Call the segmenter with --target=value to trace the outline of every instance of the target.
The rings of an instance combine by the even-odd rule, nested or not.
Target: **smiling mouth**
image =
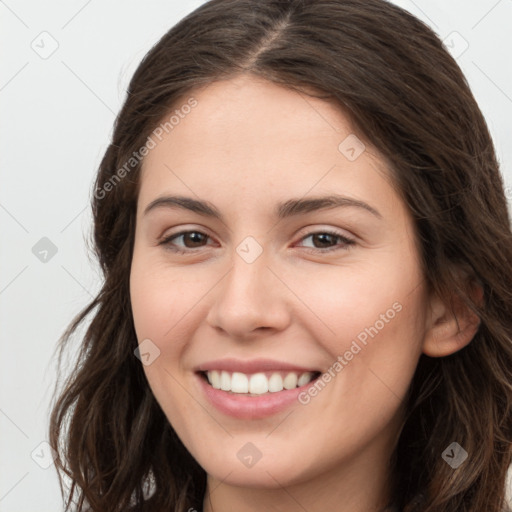
[[[247,396],[259,396],[297,388],[307,385],[317,379],[322,373],[318,371],[314,372],[305,372],[283,371],[260,372],[252,374],[247,374],[240,372],[234,372],[215,370],[210,371],[202,371],[198,372],[207,383],[214,388],[233,394],[239,394]]]

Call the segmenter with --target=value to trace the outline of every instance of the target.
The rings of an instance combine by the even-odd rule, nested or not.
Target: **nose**
[[[213,295],[212,306],[208,312],[207,319],[208,324],[217,330],[220,330],[233,339],[246,339],[263,332],[267,335],[274,331],[284,330],[290,322],[291,312],[291,299],[293,295],[280,278],[279,272],[272,268],[264,251],[255,261],[249,262],[234,251],[232,261],[232,267],[212,291]]]

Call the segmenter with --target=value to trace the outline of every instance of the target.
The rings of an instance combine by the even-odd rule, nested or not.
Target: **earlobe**
[[[454,312],[437,296],[431,300],[431,317],[424,337],[423,346],[423,353],[428,356],[433,357],[443,357],[454,353],[463,348],[471,342],[478,330],[480,323],[480,318],[464,304],[460,298],[454,296]],[[482,303],[483,294],[483,290],[480,285],[476,285],[473,289],[473,297],[477,303]]]

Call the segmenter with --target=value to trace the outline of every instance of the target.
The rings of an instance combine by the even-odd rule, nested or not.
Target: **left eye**
[[[307,235],[301,239],[302,241],[307,239],[311,237],[313,241],[318,241],[322,244],[328,244],[328,247],[313,247],[313,251],[326,252],[332,250],[344,249],[344,250],[348,249],[348,246],[353,245],[355,241],[342,235],[339,233],[331,231],[319,231]],[[332,245],[331,242],[335,241],[338,240],[342,242],[342,245],[336,244]]]
[[[165,245],[172,251],[183,254],[191,252],[195,249],[204,247],[200,244],[210,238],[207,234],[199,231],[183,231],[165,238],[160,243],[160,245]],[[318,231],[309,234],[301,238],[301,242],[311,237],[314,245],[317,241],[324,247],[305,247],[314,252],[324,252],[341,249],[347,250],[350,245],[355,244],[355,241],[336,232],[332,231]],[[185,245],[185,249],[179,249],[173,241],[181,238]],[[336,244],[335,241],[341,241],[341,244]],[[192,243],[190,245],[186,244],[188,240]]]

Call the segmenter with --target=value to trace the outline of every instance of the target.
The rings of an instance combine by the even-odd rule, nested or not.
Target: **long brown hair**
[[[104,275],[103,287],[93,301],[75,318],[60,340],[59,362],[71,336],[90,314],[92,319],[82,339],[76,364],[53,406],[49,428],[50,442],[59,455],[56,461],[63,494],[65,479],[70,481],[65,510],[112,512],[131,510],[172,511],[201,510],[207,476],[180,441],[151,392],[139,360],[133,355],[137,344],[130,304],[129,284],[141,159],[130,160],[148,141],[156,126],[197,88],[247,72],[294,90],[334,101],[349,116],[362,135],[388,159],[392,181],[414,219],[425,280],[430,290],[447,299],[458,297],[482,320],[477,333],[468,346],[449,356],[435,359],[422,354],[407,397],[406,420],[390,465],[397,483],[393,491],[398,507],[405,512],[504,512],[506,479],[511,459],[512,419],[512,237],[503,182],[488,128],[461,70],[432,30],[407,12],[382,0],[211,0],[181,20],[149,51],[134,74],[95,181],[92,202],[94,221],[94,249]],[[470,454],[467,460],[455,471],[443,460],[442,453],[455,440]],[[483,288],[483,301],[473,301],[470,291],[474,282]]]

